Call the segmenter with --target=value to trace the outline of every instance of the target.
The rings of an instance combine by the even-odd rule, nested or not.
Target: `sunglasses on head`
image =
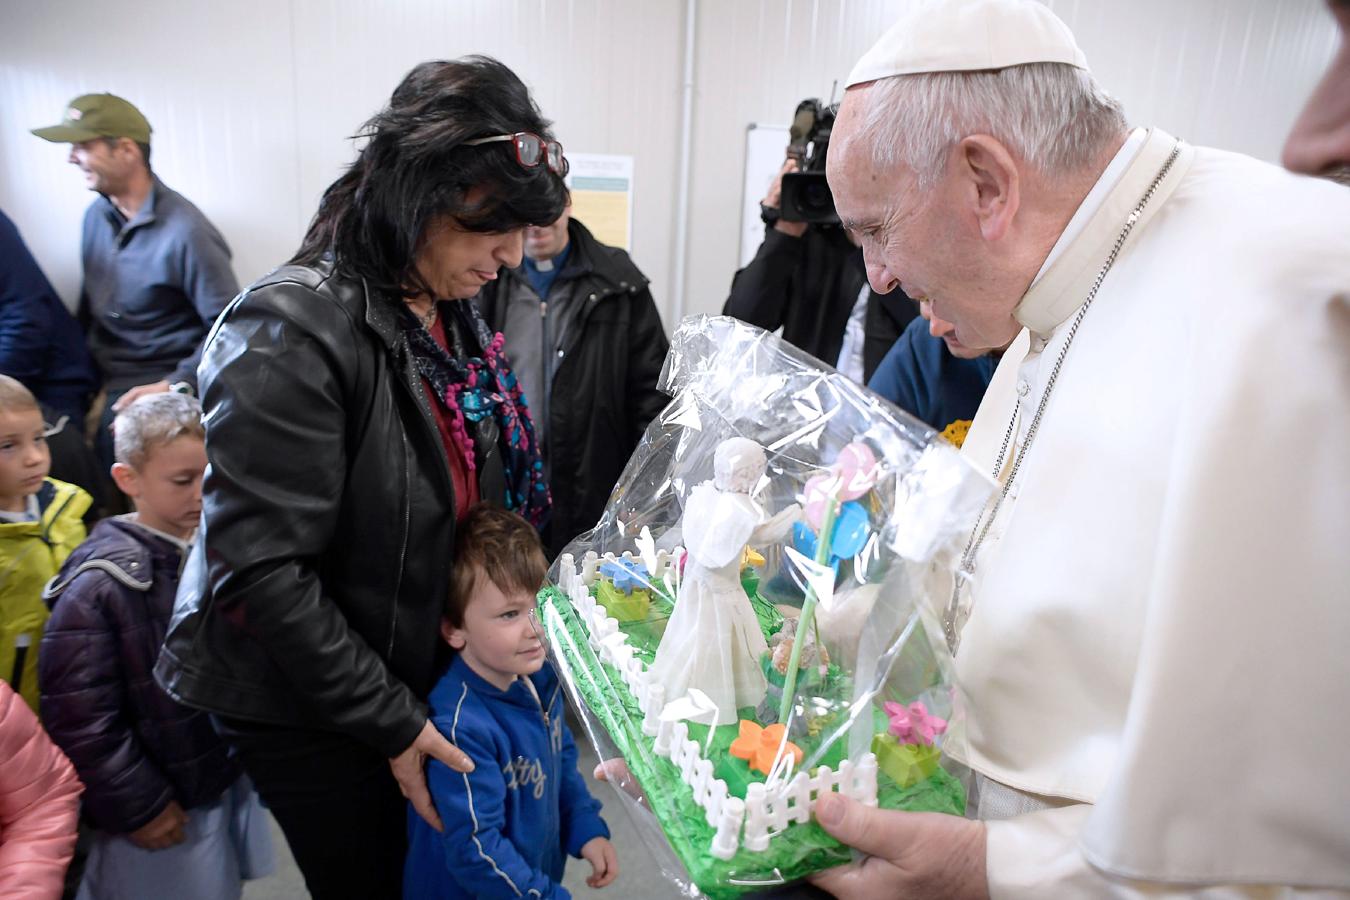
[[[545,141],[539,136],[530,132],[516,132],[518,133],[497,135],[466,141],[464,146],[475,146],[498,142],[511,142],[518,164],[525,168],[534,168],[545,163],[549,170],[560,177],[566,176],[570,167],[563,153],[562,145],[555,140]]]

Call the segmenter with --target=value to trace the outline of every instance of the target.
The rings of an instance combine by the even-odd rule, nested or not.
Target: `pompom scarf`
[[[438,401],[450,414],[452,435],[461,451],[470,477],[476,477],[477,465],[467,423],[477,424],[490,416],[498,425],[506,485],[506,496],[500,499],[505,507],[518,513],[538,529],[548,521],[551,501],[530,412],[516,378],[501,352],[504,340],[502,333],[492,334],[472,301],[448,301],[439,303],[446,327],[447,341],[455,351],[454,356],[442,349],[405,305],[401,311],[401,323],[418,371],[429,382]]]

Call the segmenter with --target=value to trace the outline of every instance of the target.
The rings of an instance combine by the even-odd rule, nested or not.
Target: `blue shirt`
[[[928,322],[921,317],[912,321],[881,362],[868,385],[870,389],[950,438],[959,446],[976,412],[997,366],[997,360],[992,353],[970,360],[953,357],[942,339],[931,336]]]
[[[0,373],[16,378],[30,390],[41,403],[78,421],[83,420],[90,396],[97,390],[98,380],[80,328],[43,273],[11,220],[0,211]]]
[[[155,178],[151,193],[134,217],[127,221],[106,197],[100,197],[85,212],[82,247],[84,274],[81,314],[86,317],[89,348],[111,390],[163,380],[196,384],[196,369],[204,336],[227,303],[240,291],[230,264],[230,250],[220,233],[193,204]]]
[[[477,767],[471,774],[458,773],[434,759],[428,764],[428,786],[445,830],[438,834],[409,806],[409,849],[405,864],[403,892],[404,900],[470,900],[476,898],[567,900],[571,895],[561,884],[566,854],[579,857],[581,848],[594,837],[609,837],[609,832],[577,766],[577,750],[563,718],[565,706],[558,677],[548,662],[526,682],[519,677],[505,692],[488,683],[457,656],[430,694],[431,720],[448,739],[469,755]]]
[[[570,240],[558,255],[550,260],[551,265],[548,270],[541,270],[536,261],[528,257],[524,259],[523,266],[526,277],[537,296],[543,300],[547,300],[552,285],[566,264],[571,246]]]

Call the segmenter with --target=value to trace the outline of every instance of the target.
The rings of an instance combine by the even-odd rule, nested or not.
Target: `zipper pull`
[[[519,676],[523,682],[539,708],[542,718],[547,730],[551,723],[550,717],[547,709],[543,701],[530,678],[526,675]]]

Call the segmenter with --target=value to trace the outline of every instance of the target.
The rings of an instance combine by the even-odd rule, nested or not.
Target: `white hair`
[[[200,403],[193,397],[173,392],[163,392],[143,396],[121,411],[114,420],[114,460],[140,470],[154,448],[165,445],[182,436],[189,436],[204,440],[205,434]]]
[[[984,133],[994,137],[1044,175],[1076,173],[1098,158],[1111,140],[1120,138],[1128,127],[1121,105],[1104,91],[1087,71],[1062,63],[1034,63],[993,70],[902,75],[879,80],[867,93],[867,105],[855,140],[862,139],[870,144],[874,164],[880,168],[902,162],[915,171],[921,188],[928,188],[939,179],[949,148],[968,135]]]

